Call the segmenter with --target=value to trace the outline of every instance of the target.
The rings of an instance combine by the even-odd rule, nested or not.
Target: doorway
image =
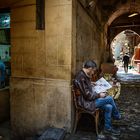
[[[5,131],[2,131],[5,129],[1,129],[1,125],[2,127],[3,123],[6,124],[9,128],[10,112],[10,98],[9,85],[9,81],[11,73],[11,62],[10,64],[11,56],[11,51],[10,34],[10,9],[0,9],[0,125],[1,133],[0,135],[4,135]],[[5,128],[5,125],[4,126]]]

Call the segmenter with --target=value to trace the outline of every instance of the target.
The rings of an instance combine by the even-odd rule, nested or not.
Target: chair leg
[[[76,115],[74,123],[73,133],[75,133],[77,128],[78,120],[79,117],[77,112]]]
[[[96,113],[95,116],[95,122],[96,132],[97,136],[99,133],[98,129],[99,121],[99,110],[98,110],[94,113]]]

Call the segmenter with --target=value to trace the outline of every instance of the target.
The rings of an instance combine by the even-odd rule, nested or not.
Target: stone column
[[[10,86],[11,88],[11,102],[10,100],[11,108],[11,114],[12,136],[14,140],[18,139],[22,139],[28,136],[36,134],[39,131],[49,126],[52,126],[61,128],[65,127],[67,131],[71,131],[72,117],[72,113],[71,86],[72,56],[72,42],[74,37],[72,34],[73,31],[72,26],[72,15],[75,13],[72,13],[72,0],[45,0],[45,30],[36,30],[36,5],[35,0],[23,1],[16,2],[13,6],[12,4],[11,13],[11,42],[12,46],[11,55],[12,58],[11,63],[11,69],[12,73]]]

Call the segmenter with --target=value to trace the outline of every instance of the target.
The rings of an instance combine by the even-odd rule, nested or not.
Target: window
[[[45,28],[45,0],[36,0],[36,29],[40,30],[44,30]]]

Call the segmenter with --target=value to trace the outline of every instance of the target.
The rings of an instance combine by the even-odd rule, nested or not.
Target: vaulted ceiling
[[[124,6],[123,8],[128,10],[128,9],[130,10],[126,12],[131,13],[133,11],[137,10],[139,7],[136,9],[136,8],[139,3],[140,6],[140,0],[78,0],[85,8],[91,15],[92,16],[95,12],[96,7],[98,7],[101,12],[102,23],[103,22],[107,22],[107,21],[113,13],[120,9],[120,7]],[[126,18],[126,15],[125,17],[125,22],[129,22],[129,18]],[[139,10],[139,15],[140,13],[140,8]],[[124,10],[124,14],[126,14],[125,12]]]
[[[114,12],[118,9],[118,7],[122,5],[127,3],[129,1],[127,0],[98,0],[98,3],[96,4],[100,5],[100,6],[103,16],[108,17]]]
[[[101,18],[100,16],[99,22],[102,22],[102,25],[106,24],[109,19],[113,14],[116,11],[122,6],[127,4],[128,3],[129,3],[129,7],[130,9],[133,8],[133,11],[137,5],[134,3],[139,3],[140,6],[140,0],[76,0],[79,1],[87,11],[88,12],[89,12],[92,17],[96,17],[93,19],[98,19],[99,17],[99,16],[94,14],[95,12],[96,7],[98,7],[101,13]],[[125,13],[119,16],[113,15],[117,17],[113,18],[111,19],[113,19],[109,26],[115,28],[116,26],[116,28],[120,26],[131,26],[131,27],[135,25],[135,27],[140,25],[140,7],[139,10],[139,15],[136,16],[131,18],[128,17],[128,14],[130,14],[131,11],[128,13]],[[10,5],[17,2],[18,1],[24,1],[22,0],[2,0],[0,3],[0,8],[6,7],[10,7]]]
[[[0,8],[2,8],[9,7],[11,4],[16,2],[20,0],[1,0],[0,4]]]

